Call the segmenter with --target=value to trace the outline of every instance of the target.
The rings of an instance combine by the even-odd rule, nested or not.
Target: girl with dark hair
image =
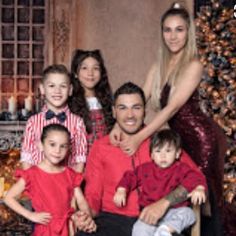
[[[78,49],[76,49],[73,55],[71,66],[71,78],[73,86],[73,93],[69,101],[69,106],[72,112],[78,115],[83,118],[86,127],[88,144],[88,150],[95,140],[100,138],[107,134],[111,129],[114,123],[112,115],[112,93],[111,88],[109,84],[108,78],[107,71],[105,67],[103,58],[99,50],[89,51],[85,51]]]
[[[87,202],[80,187],[83,179],[82,174],[76,172],[69,167],[65,166],[65,161],[70,150],[70,144],[71,136],[69,131],[64,125],[53,123],[43,127],[39,145],[40,150],[43,155],[43,159],[38,165],[34,165],[25,170],[19,169],[16,172],[17,181],[8,191],[4,199],[5,204],[17,213],[34,223],[34,231],[32,235],[36,236],[47,235],[56,235],[65,236],[74,235],[73,222],[75,218],[74,212],[76,207],[87,214],[89,218],[91,213]],[[26,208],[19,203],[17,199],[23,192],[28,196],[32,203],[33,211]],[[91,218],[89,232],[96,231],[96,226],[93,220]]]

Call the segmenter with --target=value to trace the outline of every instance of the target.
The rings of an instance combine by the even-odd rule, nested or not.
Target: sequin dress
[[[212,190],[215,196],[220,207],[223,201],[223,197],[222,193],[223,189],[224,156],[226,149],[226,140],[220,127],[211,119],[206,116],[200,109],[198,95],[197,90],[189,99],[180,109],[168,122],[171,128],[180,134],[183,142],[183,147],[195,162],[202,170],[206,176],[208,183]],[[170,86],[166,85],[162,91],[161,98],[161,106],[162,108],[166,106],[168,101],[170,90]]]
[[[74,211],[70,206],[73,195],[74,188],[80,186],[82,179],[82,175],[78,173],[67,167],[66,166],[64,171],[59,173],[48,173],[36,166],[32,166],[32,167],[26,170],[20,170],[20,169],[16,171],[16,177],[18,178],[22,177],[25,181],[26,185],[25,192],[31,200],[33,208],[36,212],[49,212],[52,217],[48,225],[39,224],[35,224],[33,235],[36,236],[69,236],[68,227],[68,222],[70,217]]]

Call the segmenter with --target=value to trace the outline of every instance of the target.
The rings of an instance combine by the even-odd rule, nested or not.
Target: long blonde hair
[[[172,91],[177,81],[181,78],[181,73],[187,64],[195,58],[197,57],[197,49],[195,35],[195,27],[193,19],[185,8],[175,3],[164,14],[161,19],[161,28],[160,39],[159,41],[160,43],[158,55],[158,62],[154,76],[151,97],[151,101],[152,107],[156,110],[160,110],[160,98],[161,92],[166,82],[172,86]],[[186,21],[188,31],[186,44],[184,47],[183,52],[180,58],[171,74],[166,79],[167,73],[167,67],[171,57],[171,54],[166,45],[163,38],[163,27],[164,21],[170,16],[179,16]]]

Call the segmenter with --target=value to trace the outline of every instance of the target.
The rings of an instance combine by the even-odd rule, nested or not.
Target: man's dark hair
[[[169,129],[164,129],[162,130],[154,133],[151,138],[150,148],[149,150],[151,154],[153,150],[153,149],[157,147],[158,147],[162,148],[165,144],[174,145],[177,150],[181,148],[181,139],[180,135],[173,130]]]
[[[113,100],[113,104],[114,106],[117,99],[120,95],[129,94],[136,94],[140,95],[141,98],[143,102],[144,106],[145,106],[146,102],[145,96],[143,90],[137,85],[131,82],[128,82],[124,84],[118,88],[114,94]]]
[[[59,74],[63,74],[68,77],[68,78],[70,82],[70,74],[65,65],[61,64],[55,64],[51,65],[44,69],[43,74],[42,80],[40,81],[44,82],[49,74],[53,74],[57,73]]]
[[[46,138],[51,131],[59,131],[67,134],[68,135],[68,139],[70,139],[70,133],[68,129],[64,126],[60,124],[58,124],[52,123],[54,124],[50,124],[44,127],[43,126],[43,130],[41,136],[41,142],[43,143]]]

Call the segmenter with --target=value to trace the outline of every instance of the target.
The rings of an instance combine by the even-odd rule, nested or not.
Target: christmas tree
[[[221,126],[228,138],[229,147],[226,153],[224,171],[224,195],[225,203],[229,208],[233,216],[227,216],[232,228],[234,224],[230,217],[234,217],[234,213],[236,216],[236,18],[234,18],[234,8],[231,9],[224,6],[223,1],[211,0],[208,5],[202,6],[197,14],[196,20],[197,40],[200,59],[204,66],[205,70],[199,90],[202,110],[209,116],[211,117]]]
[[[224,187],[225,191],[225,200],[236,206],[236,19],[234,19],[234,10],[226,8],[219,1],[211,0],[210,5],[202,6],[197,14],[196,22],[197,38],[200,59],[206,69],[199,89],[201,100],[201,108],[207,115],[213,117],[216,122],[222,127],[228,137],[229,144],[229,148],[226,155],[225,174],[224,179],[225,183]]]

